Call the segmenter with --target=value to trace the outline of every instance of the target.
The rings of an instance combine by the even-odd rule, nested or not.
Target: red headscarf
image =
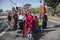
[[[28,11],[27,14],[30,15],[31,13],[31,11]]]

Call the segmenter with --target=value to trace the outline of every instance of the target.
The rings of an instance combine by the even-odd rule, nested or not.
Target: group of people
[[[25,12],[16,12],[15,10],[13,17],[14,21],[13,30],[17,30],[18,27],[18,31],[19,30],[23,31],[23,35],[24,37],[28,34],[27,33],[31,32],[29,33],[34,33],[38,31],[42,32],[43,29],[46,28],[47,22],[48,18],[47,20],[47,14],[46,16],[45,14],[43,18],[40,13],[39,16],[35,15],[30,11],[29,10],[24,13]],[[9,23],[12,19],[10,14],[9,12],[8,19]]]

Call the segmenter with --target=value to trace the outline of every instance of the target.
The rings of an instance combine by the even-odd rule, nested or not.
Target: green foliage
[[[58,6],[60,2],[58,1],[60,0],[45,0],[46,5],[53,8],[53,9],[56,8],[57,4]]]
[[[60,7],[57,6],[60,4],[60,0],[45,0],[45,2],[47,6],[53,8],[48,11],[52,10],[52,12],[56,12],[60,11]]]
[[[31,11],[35,13],[39,12],[37,11],[42,12],[42,7],[38,7],[40,8],[32,8]]]
[[[55,12],[60,12],[60,6],[58,6],[54,9],[56,9]]]
[[[0,9],[0,12],[3,12],[3,9]]]

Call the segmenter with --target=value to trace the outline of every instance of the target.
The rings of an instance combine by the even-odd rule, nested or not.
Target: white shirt
[[[25,20],[25,15],[18,15],[18,20]]]

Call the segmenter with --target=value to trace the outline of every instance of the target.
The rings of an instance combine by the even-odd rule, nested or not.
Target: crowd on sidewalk
[[[14,11],[14,13],[12,17],[9,11],[8,16],[8,18],[7,16],[9,26],[7,26],[12,30],[20,30],[17,32],[23,32],[23,36],[25,37],[29,32],[32,33],[38,32],[36,31],[42,32],[43,29],[46,28],[48,19],[46,14],[45,16],[44,14],[44,17],[42,17],[40,13],[38,12],[40,11],[36,12],[40,14],[39,15],[35,15],[34,13],[29,10],[25,11],[26,12],[20,11],[21,12]],[[13,23],[13,27],[10,26],[11,24],[12,18],[14,22]]]

